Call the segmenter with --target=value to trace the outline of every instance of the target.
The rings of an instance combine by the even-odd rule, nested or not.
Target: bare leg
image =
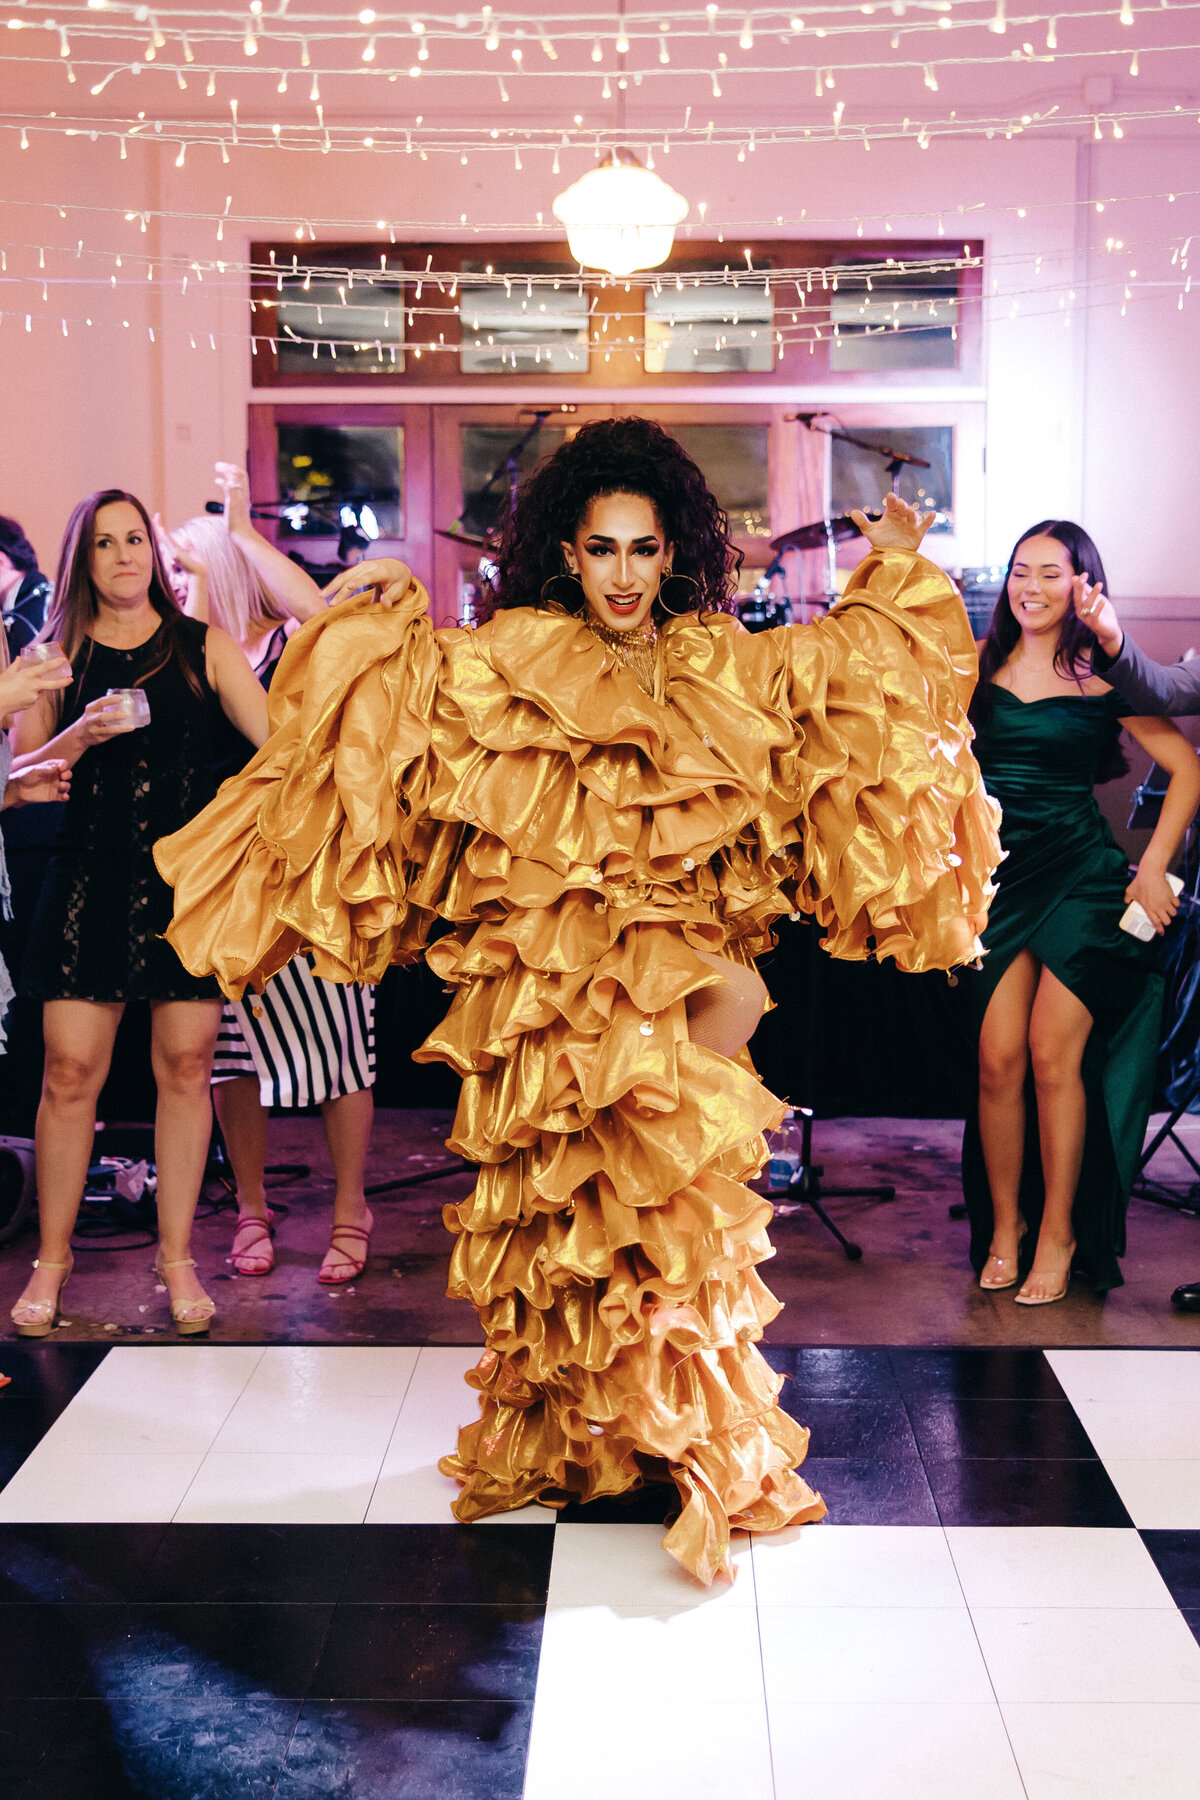
[[[708,952],[697,952],[701,959],[723,977],[721,985],[704,988],[688,996],[685,1004],[691,1041],[732,1059],[745,1047],[761,1019],[769,998],[765,984],[754,969]]]
[[[1018,1208],[1026,1123],[1024,1087],[1028,1065],[1030,1020],[1041,967],[1028,951],[1021,951],[1004,973],[989,1001],[980,1035],[978,1120],[993,1209],[993,1233],[988,1260],[980,1277],[982,1285],[995,1287],[1012,1284],[1023,1225]]]
[[[257,1077],[238,1077],[213,1083],[212,1097],[236,1183],[239,1219],[234,1234],[233,1261],[240,1274],[255,1275],[268,1273],[274,1264],[274,1254],[267,1233],[270,1215],[265,1196],[264,1175],[268,1136],[268,1113],[261,1102]]]
[[[1094,1020],[1082,1002],[1047,969],[1043,968],[1030,1022],[1030,1047],[1038,1104],[1039,1134],[1046,1200],[1034,1263],[1020,1295],[1036,1301],[1057,1298],[1066,1287],[1075,1246],[1072,1213],[1081,1165],[1086,1131],[1086,1100],[1081,1071],[1083,1055]]]
[[[365,1164],[373,1118],[373,1091],[366,1088],[323,1103],[321,1113],[335,1173],[334,1219],[331,1244],[321,1265],[320,1276],[328,1283],[349,1279],[359,1272],[367,1246],[362,1233],[369,1234],[375,1221],[364,1196]]]
[[[116,1033],[124,1009],[122,1004],[74,1000],[53,1000],[44,1003],[43,1026],[46,1052],[42,1094],[36,1124],[36,1152],[40,1241],[38,1257],[41,1264],[67,1264],[70,1259],[70,1244],[94,1148],[96,1105],[109,1070]],[[44,1302],[53,1298],[64,1277],[61,1267],[41,1267],[34,1271],[20,1301]]]
[[[221,1001],[164,1001],[152,1005],[151,1055],[158,1096],[155,1139],[158,1179],[159,1238],[163,1264],[182,1261],[189,1257],[192,1226],[209,1148],[212,1115],[209,1084],[221,1008]],[[205,1298],[193,1268],[181,1267],[164,1276],[172,1300],[187,1303]]]

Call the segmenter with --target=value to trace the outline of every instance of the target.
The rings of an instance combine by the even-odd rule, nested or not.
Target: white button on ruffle
[[[640,1034],[648,1037],[653,1035],[655,1027],[653,1023],[648,1020],[644,1020],[639,1027]]]

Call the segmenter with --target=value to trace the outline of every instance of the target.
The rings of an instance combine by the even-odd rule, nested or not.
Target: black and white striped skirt
[[[248,992],[241,1001],[224,1003],[212,1074],[213,1083],[239,1078],[257,1078],[262,1105],[288,1108],[313,1105],[370,1087],[375,1080],[374,989],[356,984],[335,984],[313,974],[310,958],[299,956],[270,980],[261,996]]]

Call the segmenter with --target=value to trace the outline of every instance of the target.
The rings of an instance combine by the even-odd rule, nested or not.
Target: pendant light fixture
[[[620,276],[661,265],[671,252],[676,228],[690,211],[686,200],[626,148],[615,148],[597,165],[553,201],[553,214],[566,228],[569,248],[576,262]]]

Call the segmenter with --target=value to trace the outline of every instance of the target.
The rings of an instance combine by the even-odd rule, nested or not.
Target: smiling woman
[[[1037,524],[1015,546],[980,659],[981,681],[972,713],[978,728],[977,753],[990,791],[1003,805],[1001,840],[1006,854],[984,942],[985,963],[967,979],[979,1036],[979,1109],[968,1117],[963,1158],[964,1191],[972,1226],[971,1259],[984,1289],[1018,1288],[1017,1302],[1037,1306],[1065,1298],[1073,1268],[1087,1274],[1101,1292],[1121,1283],[1125,1211],[1150,1105],[1163,1000],[1153,948],[1121,929],[1122,908],[1136,899],[1161,935],[1177,908],[1165,871],[1200,801],[1200,766],[1188,743],[1169,721],[1132,716],[1109,686],[1090,673],[1091,636],[1076,616],[1076,596],[1102,592],[1105,571],[1091,537],[1071,522],[1050,520]],[[1122,725],[1171,775],[1159,822],[1134,879],[1100,812],[1092,789],[1122,770],[1118,739]]]

